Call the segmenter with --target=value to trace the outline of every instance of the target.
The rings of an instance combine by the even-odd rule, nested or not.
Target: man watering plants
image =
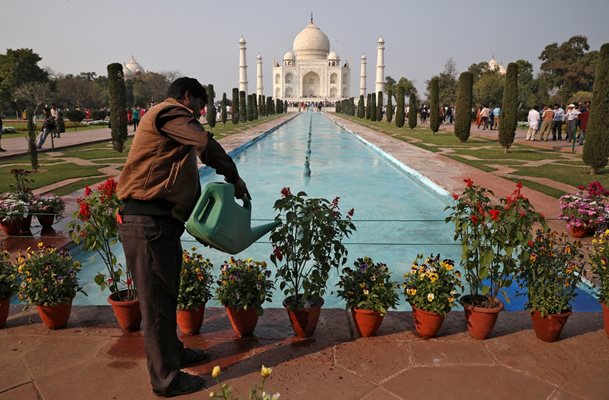
[[[206,90],[196,79],[184,77],[176,80],[169,87],[166,100],[150,109],[141,120],[118,184],[117,192],[124,205],[117,217],[120,235],[128,267],[132,272],[140,301],[147,363],[154,394],[163,397],[171,397],[198,391],[205,386],[202,377],[181,372],[181,368],[208,359],[210,355],[203,350],[186,348],[176,335],[176,309],[182,256],[181,237],[185,224],[201,192],[196,156],[235,186],[235,198],[250,197],[245,183],[240,177],[233,161],[198,121],[201,109],[208,101]]]

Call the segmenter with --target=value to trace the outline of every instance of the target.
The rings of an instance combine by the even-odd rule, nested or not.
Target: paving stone
[[[381,385],[386,389],[405,399],[417,399],[452,400],[457,399],[530,400],[546,399],[554,391],[555,387],[537,380],[527,375],[500,366],[465,366],[461,365],[452,367],[417,367],[406,370]]]
[[[41,398],[35,386],[31,383],[27,383],[12,389],[8,390],[0,393],[0,400],[40,400]]]
[[[0,354],[0,378],[0,392],[19,386],[32,381],[32,380],[20,356],[16,353],[12,354],[10,353],[6,354]]]
[[[530,375],[535,376],[544,381],[549,382],[555,385],[562,385],[567,378],[575,371],[575,364],[573,358],[557,343],[549,343],[541,341],[535,336],[533,330],[528,331],[523,331],[507,336],[500,338],[503,340],[493,340],[485,342],[486,347],[498,363]]]
[[[372,344],[373,338],[361,338],[356,341],[340,344],[335,347],[335,354],[336,364],[361,377],[377,384],[389,377],[402,370],[412,366],[412,356],[407,342],[382,342],[376,341]]]
[[[470,341],[452,342],[446,341],[442,342],[433,339],[428,341],[414,342],[409,343],[410,349],[415,366],[438,366],[461,365],[492,365],[496,364],[494,360],[481,341]]]
[[[585,400],[585,398],[574,394],[569,392],[565,390],[559,390],[548,400]]]
[[[389,392],[383,388],[381,387],[377,387],[379,388],[376,388],[372,391],[362,398],[362,400],[401,400],[402,398],[394,394]]]
[[[592,356],[589,363],[583,364],[578,363],[572,365],[573,371],[566,379],[564,386],[564,390],[590,400],[605,400],[609,398],[609,361],[596,359]]]
[[[108,338],[87,337],[80,337],[75,340],[58,337],[46,337],[41,339],[38,344],[23,356],[23,361],[31,375],[35,379],[53,372],[59,370],[77,365],[84,362],[89,359],[95,359],[97,354],[107,343]]]

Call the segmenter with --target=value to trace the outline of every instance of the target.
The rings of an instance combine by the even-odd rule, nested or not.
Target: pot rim
[[[317,296],[313,298],[311,298],[315,300],[315,304],[308,307],[296,308],[292,308],[288,306],[288,299],[291,299],[295,297],[295,295],[291,295],[283,299],[282,305],[287,309],[290,310],[305,310],[313,308],[320,308],[324,305],[325,301],[324,300],[321,296]],[[297,296],[302,298],[302,294],[298,294]]]
[[[480,306],[474,305],[468,302],[467,299],[476,297],[475,295],[464,295],[459,300],[460,304],[466,309],[477,312],[484,313],[492,313],[499,312],[503,310],[505,306],[503,302],[499,298],[495,298],[496,307],[491,307],[491,308]],[[477,297],[485,297],[479,295]]]
[[[534,314],[538,314],[538,318],[549,319],[557,317],[561,317],[566,318],[573,314],[573,311],[569,311],[562,313],[549,314],[545,316],[542,316],[540,312],[536,309],[531,309],[533,310],[529,310],[532,317]]]
[[[109,304],[113,305],[116,304],[128,304],[136,302],[139,302],[139,297],[134,300],[126,300],[122,301],[115,298],[121,293],[124,293],[128,291],[127,289],[123,289],[109,295],[107,300]],[[137,297],[137,291],[135,291],[136,295]]]

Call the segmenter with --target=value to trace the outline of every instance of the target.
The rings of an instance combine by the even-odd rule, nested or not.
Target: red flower
[[[522,183],[520,182],[518,182],[517,185],[516,184],[518,190],[520,190],[522,187]]]
[[[464,181],[467,185],[468,189],[469,188],[473,186],[473,182],[470,178],[466,178],[465,180],[464,178]]]
[[[453,193],[452,196],[454,200],[458,200],[459,199],[459,195],[455,193]]]
[[[81,199],[78,200],[79,206],[79,218],[83,221],[87,221],[90,217],[91,215],[89,206],[87,202]]]
[[[275,247],[273,251],[274,254],[279,261],[282,261],[283,256],[282,255],[281,250],[277,247]]]
[[[107,282],[110,286],[113,282],[113,279],[112,278],[108,278],[107,281]]]
[[[287,197],[291,195],[290,189],[289,187],[285,187],[281,190],[281,194],[283,197]]]
[[[332,206],[335,208],[337,208],[339,204],[339,200],[340,198],[341,197],[337,196],[332,200]]]
[[[91,195],[92,191],[89,186],[86,186],[85,189],[84,195],[87,196]]]
[[[478,222],[478,217],[475,215],[471,215],[470,218],[472,222],[472,223],[477,224]]]
[[[526,212],[525,212],[522,210],[519,211],[519,215],[520,217],[524,217],[526,216]]]
[[[494,209],[492,210],[490,210],[489,214],[491,215],[491,219],[496,221],[499,220],[500,210]]]
[[[533,247],[534,243],[533,241],[529,240],[527,243],[529,247]]]
[[[103,203],[106,198],[110,198],[115,194],[116,188],[116,181],[112,178],[110,178],[106,180],[106,181],[99,185],[97,189],[102,192],[101,200]]]
[[[132,280],[131,278],[127,278],[126,281],[126,285],[129,287],[133,286],[132,285]]]
[[[353,217],[355,211],[353,207],[352,210],[351,208],[348,212],[348,216],[350,217]]]

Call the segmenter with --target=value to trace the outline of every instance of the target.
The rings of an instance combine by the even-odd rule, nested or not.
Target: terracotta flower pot
[[[22,219],[21,226],[21,234],[25,234],[27,235],[31,234],[30,227],[31,229],[31,225],[32,215],[30,214],[28,214],[26,218]]]
[[[609,337],[609,306],[603,303],[601,303],[603,312],[604,326],[605,331],[608,337]]]
[[[415,328],[419,336],[425,339],[428,339],[434,337],[440,329],[442,325],[445,318],[444,316],[435,312],[428,311],[419,309],[413,307],[413,315]]]
[[[580,227],[572,226],[568,228],[568,230],[570,235],[575,238],[582,238],[587,236],[591,236],[595,233],[595,228],[587,227]]]
[[[68,303],[60,304],[52,306],[37,305],[37,311],[43,322],[46,327],[53,330],[62,328],[66,325],[71,312],[72,300],[71,298]]]
[[[363,337],[367,337],[374,336],[379,328],[382,322],[384,317],[377,311],[353,308],[352,311],[352,315],[355,327],[359,335]]]
[[[294,297],[291,296],[283,300],[283,305],[287,311],[293,328],[297,336],[303,338],[313,336],[318,322],[321,309],[325,301],[321,298],[318,299],[317,304],[309,307],[297,309],[291,309],[288,305],[293,303],[289,300]]]
[[[141,313],[139,305],[139,300],[123,301],[119,300],[122,296],[126,296],[126,290],[111,294],[108,298],[108,303],[112,305],[112,308],[119,325],[124,332],[132,332],[140,330],[141,320]]]
[[[181,331],[186,335],[198,335],[202,325],[204,319],[205,303],[197,308],[185,309],[181,309],[177,311],[177,323]]]
[[[22,219],[18,218],[13,220],[8,221],[0,222],[0,227],[4,233],[8,236],[16,236],[20,234],[21,233],[22,225]]]
[[[10,304],[10,297],[8,297],[0,299],[0,328],[4,327],[5,324],[8,317]]]
[[[538,338],[547,342],[553,342],[558,341],[561,333],[568,318],[573,312],[569,312],[558,314],[553,314],[542,317],[538,310],[534,310],[531,316],[535,333]]]
[[[468,329],[470,336],[476,339],[485,340],[493,329],[497,320],[499,313],[504,309],[504,305],[498,298],[495,302],[496,306],[491,308],[487,308],[473,305],[475,297],[470,295],[467,295],[462,297],[460,301],[464,308]]]
[[[258,319],[258,315],[254,307],[250,307],[246,310],[242,309],[238,309],[230,307],[226,307],[227,314],[231,323],[233,329],[237,336],[243,337],[252,335],[257,325]]]
[[[43,230],[44,229],[51,229],[55,219],[55,215],[37,215],[37,218]]]

